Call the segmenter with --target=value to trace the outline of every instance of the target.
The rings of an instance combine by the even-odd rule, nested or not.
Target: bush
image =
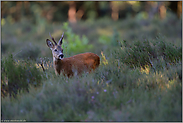
[[[1,50],[2,54],[7,54],[14,51],[16,48],[15,48],[17,45],[16,43],[12,42],[3,42],[2,40],[1,45]],[[21,44],[18,44],[18,46],[19,45]]]
[[[9,55],[8,58],[4,58],[1,60],[2,68],[1,67],[2,75],[1,73],[2,77],[1,85],[2,87],[1,94],[2,96],[6,96],[9,92],[10,97],[11,96],[13,95],[15,97],[18,92],[24,91],[28,91],[29,87],[30,84],[36,87],[37,86],[41,84],[41,81],[43,76],[42,71],[41,71],[35,67],[37,66],[33,65],[35,64],[28,61],[18,61],[17,63],[13,57],[13,55]]]
[[[157,60],[159,61],[161,57],[165,60],[166,64],[167,62],[172,63],[176,63],[182,60],[182,51],[181,53],[182,46],[181,46],[178,48],[169,43],[167,43],[159,39],[150,42],[149,40],[145,39],[143,40],[145,41],[135,41],[133,42],[135,43],[131,44],[126,41],[122,41],[121,44],[123,46],[113,51],[114,56],[118,59],[131,67],[141,67],[139,66],[145,67],[145,65],[149,65],[153,66],[153,62],[151,61]]]
[[[37,58],[41,52],[41,50],[36,46],[29,45],[31,46],[22,48],[22,50],[16,55],[18,58],[25,59],[29,59],[33,60],[37,59]]]
[[[88,51],[93,48],[93,45],[89,44],[88,45],[89,41],[88,38],[84,35],[83,34],[82,38],[78,37],[80,36],[73,33],[71,28],[68,25],[68,23],[64,23],[63,28],[65,30],[65,34],[64,34],[67,40],[67,43],[66,41],[64,42],[63,43],[63,44],[66,48],[66,52],[69,54],[73,53],[72,52],[76,53],[80,53],[83,52]]]

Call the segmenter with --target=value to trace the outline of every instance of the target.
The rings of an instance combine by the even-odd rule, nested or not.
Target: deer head
[[[50,34],[49,32],[49,34],[54,43],[54,44],[48,39],[46,39],[47,46],[52,50],[53,59],[56,60],[62,60],[64,56],[63,53],[63,49],[61,47],[64,34],[64,31],[62,35],[62,36],[58,42],[58,45],[57,43],[54,39]]]

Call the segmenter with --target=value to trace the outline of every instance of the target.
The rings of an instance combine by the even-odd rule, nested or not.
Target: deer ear
[[[55,46],[54,45],[49,39],[46,39],[47,46],[51,49]]]
[[[58,42],[59,45],[62,45],[62,41],[64,36],[64,31],[62,35],[62,36]]]

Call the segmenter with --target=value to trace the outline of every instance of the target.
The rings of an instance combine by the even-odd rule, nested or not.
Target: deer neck
[[[59,59],[57,59],[53,57],[53,63],[56,74],[57,72],[60,76],[61,68],[62,70],[63,60]]]

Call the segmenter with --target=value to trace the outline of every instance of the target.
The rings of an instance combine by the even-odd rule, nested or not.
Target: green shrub
[[[153,55],[155,55],[152,48],[149,43],[149,41],[145,41],[141,42],[142,41],[137,41],[132,44],[125,44],[128,42],[124,41],[122,44],[122,46],[121,48],[114,51],[114,56],[116,56],[121,61],[125,63],[131,67],[138,67],[147,65],[151,65],[150,64],[149,58],[153,57]],[[129,45],[129,47],[127,47],[123,46],[124,45]],[[152,55],[152,56],[149,55],[153,54]]]
[[[110,45],[110,41],[111,41],[109,36],[103,35],[100,36],[98,42],[99,40],[99,43],[107,45]]]
[[[117,30],[116,29],[115,27],[113,30],[113,35],[111,39],[111,45],[114,46],[118,46],[119,45],[118,41],[119,43],[119,34]]]
[[[165,57],[166,61],[170,60],[170,62],[177,62],[178,60],[182,60],[182,55],[181,50],[182,52],[182,47],[179,48],[179,49],[173,45],[171,44],[165,44],[163,48],[162,47],[163,51],[164,52],[162,52]],[[163,43],[165,42],[160,42]]]
[[[120,89],[127,88],[132,88],[136,86],[136,82],[138,78],[139,78],[141,74],[140,71],[136,70],[131,70],[130,67],[116,59],[117,60],[113,60],[111,59],[107,65],[101,65],[99,70],[97,70],[94,78],[98,79],[99,83],[103,83],[105,87],[107,83],[108,84],[113,87],[118,88],[122,88]],[[102,61],[101,62],[102,64]]]
[[[3,58],[1,61],[2,69],[1,67],[2,75],[2,79],[1,84],[3,88],[2,87],[2,92],[3,96],[6,96],[9,92],[10,96],[16,96],[17,93],[23,91],[28,91],[29,85],[30,84],[34,86],[37,86],[41,84],[42,77],[43,77],[40,70],[36,68],[35,64],[28,61],[23,61],[23,60],[16,62],[14,58],[13,59],[13,55],[9,55],[8,58]]]
[[[82,38],[78,37],[80,36],[73,33],[71,28],[68,25],[68,23],[64,23],[63,26],[64,31],[65,29],[65,34],[64,34],[66,38],[67,41],[64,41],[63,44],[65,48],[66,46],[66,51],[64,52],[68,52],[66,53],[71,54],[72,52],[76,53],[80,53],[83,52],[88,51],[93,48],[93,45],[89,44],[88,45],[89,41],[88,38],[84,35],[83,34]]]
[[[20,51],[16,56],[17,57],[23,59],[27,59],[36,60],[41,52],[41,50],[36,46],[29,45],[29,47],[23,47]]]
[[[116,58],[125,63],[131,67],[138,67],[142,66],[143,67],[146,65],[153,65],[153,63],[152,61],[160,60],[160,58],[164,58],[162,59],[165,60],[166,64],[167,62],[172,63],[176,63],[180,61],[178,60],[182,60],[182,51],[181,53],[182,46],[181,46],[178,48],[169,43],[166,43],[166,42],[159,39],[158,39],[154,41],[150,41],[146,39],[143,40],[145,41],[133,41],[135,42],[131,44],[126,41],[122,41],[121,44],[123,46],[113,51],[113,55],[117,57]]]
[[[11,42],[3,42],[2,40],[1,45],[1,50],[2,54],[7,54],[14,51],[16,48],[14,48],[18,45],[15,43]],[[21,44],[18,43],[19,46]]]

